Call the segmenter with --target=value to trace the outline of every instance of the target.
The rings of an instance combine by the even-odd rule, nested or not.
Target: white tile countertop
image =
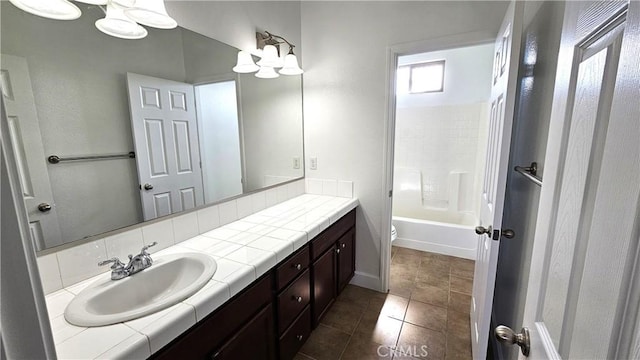
[[[110,272],[104,273],[47,295],[46,299],[57,356],[61,359],[145,359],[201,320],[251,283],[358,205],[357,199],[318,195],[304,194],[241,219],[184,241],[152,254],[156,257],[166,254],[185,252],[202,252],[215,258],[218,268],[212,279],[194,295],[171,307],[150,315],[122,323],[99,327],[80,327],[69,324],[64,317],[64,310],[73,297],[94,281],[110,277]]]

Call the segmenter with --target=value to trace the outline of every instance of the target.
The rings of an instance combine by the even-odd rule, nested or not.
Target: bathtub
[[[474,231],[477,221],[473,214],[438,210],[424,209],[409,211],[398,211],[394,209],[392,222],[396,229],[398,237],[393,245],[412,249],[437,253],[469,259],[475,259],[477,246],[477,236]]]

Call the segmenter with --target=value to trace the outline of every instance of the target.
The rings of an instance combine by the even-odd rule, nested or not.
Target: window
[[[443,92],[445,60],[441,60],[401,66],[398,68],[397,79],[398,93],[409,93],[411,94],[437,92]]]

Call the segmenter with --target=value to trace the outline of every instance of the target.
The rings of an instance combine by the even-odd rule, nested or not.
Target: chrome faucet
[[[111,267],[112,271],[111,276],[111,280],[119,280],[139,272],[149,267],[154,263],[150,255],[146,250],[153,246],[157,245],[157,241],[143,247],[138,255],[134,256],[130,254],[128,257],[130,262],[126,265],[123,263],[116,257],[98,263],[99,267],[111,263],[113,263]]]

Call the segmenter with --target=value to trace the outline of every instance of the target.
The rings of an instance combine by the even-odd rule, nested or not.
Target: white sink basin
[[[135,319],[153,313],[171,306],[194,294],[206,284],[213,276],[217,268],[215,260],[209,256],[199,253],[182,253],[156,257],[152,266],[138,273],[120,280],[112,280],[108,277],[97,281],[82,291],[70,302],[65,311],[65,318],[69,323],[79,326],[102,326]]]

